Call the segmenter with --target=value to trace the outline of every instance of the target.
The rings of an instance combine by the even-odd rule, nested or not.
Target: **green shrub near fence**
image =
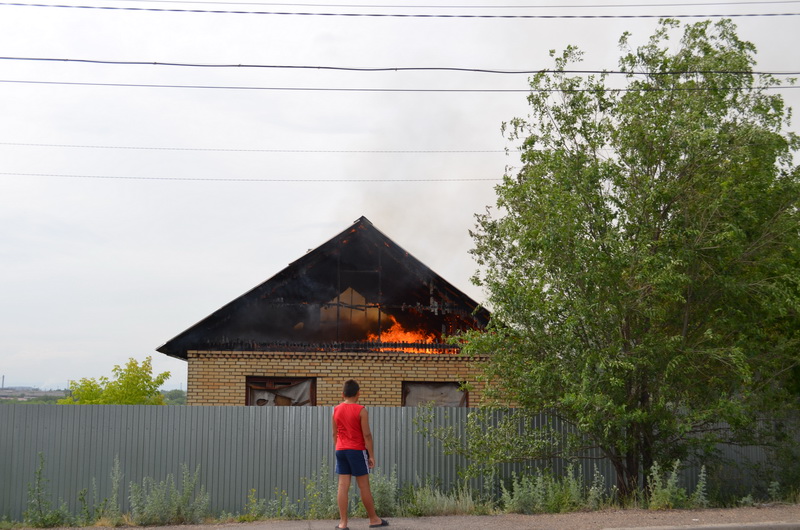
[[[144,526],[195,524],[206,522],[250,522],[268,519],[338,519],[336,499],[337,483],[326,462],[312,477],[304,479],[306,494],[304,499],[290,500],[285,491],[275,491],[272,498],[259,498],[255,489],[251,489],[239,514],[222,513],[214,515],[209,511],[209,496],[200,480],[200,468],[192,472],[183,464],[180,485],[169,474],[163,482],[147,477],[139,484],[130,484],[130,513],[121,515],[116,492],[120,490],[122,474],[117,459],[112,469],[113,497],[99,500],[94,484],[90,496],[88,488],[79,491],[81,509],[79,514],[71,514],[62,500],[54,505],[48,491],[44,456],[40,454],[38,466],[28,490],[28,508],[25,512],[23,523],[29,527],[92,526],[99,523],[105,526],[135,525]],[[604,479],[595,466],[591,483],[584,483],[581,468],[571,464],[560,477],[540,469],[528,474],[512,474],[497,498],[487,498],[485,492],[479,495],[464,482],[447,489],[428,481],[399,485],[395,469],[388,474],[376,470],[369,479],[378,514],[383,517],[404,517],[458,515],[483,515],[493,513],[559,513],[582,510],[591,510],[619,504],[604,488]],[[680,483],[680,462],[675,461],[667,473],[656,462],[649,472],[649,489],[646,504],[650,510],[708,507],[705,468],[701,469],[694,492],[690,495]],[[366,513],[357,496],[352,494],[350,512],[353,517],[365,517]],[[780,487],[776,481],[770,485],[770,501],[780,501]],[[754,505],[752,494],[739,500],[738,505]],[[0,528],[6,529],[15,526],[3,518]]]
[[[509,486],[502,485],[502,500],[505,511],[512,513],[530,514],[535,513],[559,513],[580,510],[596,510],[604,506],[611,498],[605,493],[604,479],[595,466],[594,475],[590,484],[586,485],[581,478],[582,474],[579,468],[571,464],[564,475],[559,477],[538,470],[533,474],[521,475],[513,474]]]
[[[49,527],[70,526],[74,518],[63,500],[59,500],[58,506],[54,508],[47,488],[48,480],[44,475],[45,461],[44,456],[40,453],[38,466],[35,473],[33,482],[27,488],[28,495],[27,508],[23,514],[23,522],[32,527]]]
[[[199,485],[199,466],[194,473],[190,473],[185,463],[182,467],[182,480],[180,486],[176,486],[174,478],[170,473],[164,481],[156,481],[149,477],[145,477],[141,484],[130,483],[130,501],[131,508],[130,519],[133,524],[141,526],[193,524],[201,523],[210,513],[209,506],[209,496],[204,486]]]

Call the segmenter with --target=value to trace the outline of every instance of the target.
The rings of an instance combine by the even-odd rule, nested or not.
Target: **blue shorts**
[[[345,449],[345,450],[335,450],[336,460],[336,464],[335,473],[342,475],[351,475],[356,477],[368,474],[370,470],[368,462],[368,452],[365,450],[357,450]]]

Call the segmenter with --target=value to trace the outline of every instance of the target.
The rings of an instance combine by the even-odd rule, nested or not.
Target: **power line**
[[[138,0],[143,3],[158,3],[220,5],[248,5],[271,6],[316,7],[339,8],[394,8],[417,9],[519,9],[590,8],[594,9],[601,8],[639,8],[662,7],[692,7],[746,5],[760,5],[798,3],[800,0],[751,0],[727,2],[680,2],[645,4],[601,4],[587,5],[583,4],[573,5],[484,5],[418,5],[408,4],[396,5],[384,4],[380,5],[370,4],[328,4],[289,2],[236,2],[177,0]],[[110,1],[130,1],[128,0],[106,0]]]
[[[360,182],[375,183],[420,182],[467,182],[500,181],[503,178],[432,178],[410,179],[322,179],[300,178],[210,178],[188,177],[157,177],[135,176],[90,175],[70,174],[0,172],[0,176],[46,177],[76,179],[134,180],[159,181],[223,182],[280,183],[356,183]]]
[[[489,93],[493,92],[506,93],[529,93],[531,89],[411,89],[389,88],[347,88],[325,87],[274,87],[203,85],[142,84],[130,83],[69,82],[61,81],[6,80],[0,80],[0,83],[10,83],[73,86],[122,87],[133,88],[158,88],[191,89],[238,90],[265,91],[303,91],[326,92],[446,92]]]
[[[438,154],[447,153],[456,154],[479,153],[505,153],[505,150],[324,150],[302,149],[255,149],[201,148],[164,147],[142,146],[114,146],[92,145],[60,144],[6,142],[0,142],[0,145],[15,146],[38,147],[76,148],[99,149],[142,150],[175,151],[232,152],[292,153],[301,154],[327,153],[352,154]]]
[[[522,89],[459,89],[407,88],[358,88],[336,87],[270,87],[248,86],[198,85],[152,84],[120,83],[80,82],[52,81],[16,80],[0,79],[0,83],[46,85],[145,88],[198,89],[230,90],[269,91],[301,91],[324,92],[357,92],[380,93],[524,93],[539,92],[564,93],[597,92],[595,88],[577,89],[534,89],[530,88]],[[718,87],[714,88],[700,87],[647,88],[603,88],[607,92],[702,92],[736,90],[746,90],[751,91],[789,89],[800,88],[800,85],[777,85],[775,86],[738,87]]]
[[[148,12],[222,14],[232,14],[289,16],[356,17],[401,18],[436,18],[459,19],[615,19],[708,18],[735,18],[800,16],[800,13],[746,13],[724,14],[664,14],[658,15],[640,14],[618,15],[555,15],[517,14],[513,15],[495,14],[457,14],[435,13],[357,13],[311,12],[262,11],[217,10],[139,7],[72,5],[7,2],[0,2],[3,6],[101,10]]]
[[[478,68],[454,67],[354,67],[310,65],[278,65],[256,64],[192,63],[140,61],[106,60],[73,58],[25,57],[0,56],[0,60],[15,61],[46,62],[54,62],[132,66],[155,66],[178,67],[211,68],[282,69],[328,70],[335,71],[362,72],[372,73],[377,72],[433,71],[450,71],[476,73],[505,74],[525,74],[550,73],[584,74],[640,75],[644,76],[667,75],[725,74],[736,75],[770,75],[774,76],[795,75],[800,75],[800,71],[774,71],[770,72],[745,70],[697,70],[654,72],[631,72],[616,70],[587,70],[517,69],[509,70]]]

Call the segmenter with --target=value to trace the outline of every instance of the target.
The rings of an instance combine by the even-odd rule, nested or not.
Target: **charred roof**
[[[452,351],[453,346],[442,344],[443,337],[467,330],[485,328],[490,313],[379,231],[367,218],[361,217],[354,224],[319,247],[310,251],[271,278],[229,303],[159,347],[156,351],[186,360],[188,350],[279,350],[283,351],[326,350],[386,350],[387,343],[395,345],[413,343],[423,351],[437,352]]]

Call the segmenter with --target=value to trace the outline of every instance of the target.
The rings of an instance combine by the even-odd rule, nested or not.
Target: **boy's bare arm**
[[[368,452],[368,462],[370,469],[375,467],[374,444],[373,437],[369,426],[368,413],[365,407],[360,413],[361,427],[366,449]]]
[[[332,431],[333,445],[335,449],[337,441],[338,433],[337,424],[335,418],[332,417]]]

